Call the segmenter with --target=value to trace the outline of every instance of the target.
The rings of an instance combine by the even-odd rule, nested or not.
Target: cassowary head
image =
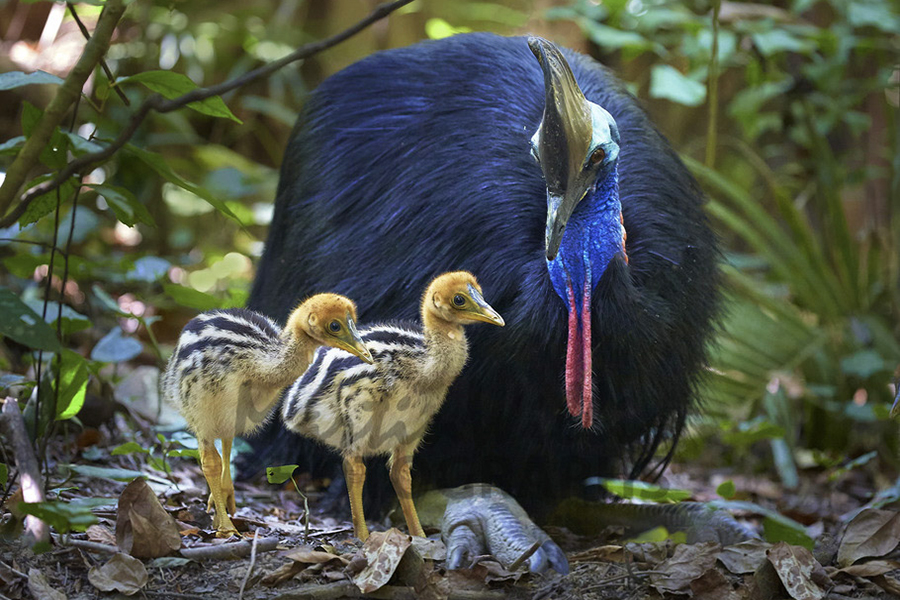
[[[528,43],[544,74],[545,104],[542,121],[531,140],[531,153],[541,167],[547,188],[547,212],[545,246],[549,274],[555,291],[565,303],[569,311],[566,371],[566,391],[568,408],[573,416],[581,416],[583,428],[592,427],[591,293],[611,260],[618,254],[625,254],[625,234],[618,191],[619,132],[615,120],[606,110],[585,98],[565,58],[556,46],[542,38],[530,37]]]

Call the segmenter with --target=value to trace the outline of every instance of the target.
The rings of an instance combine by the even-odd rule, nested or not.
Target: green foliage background
[[[90,388],[118,381],[124,364],[161,364],[184,322],[199,310],[244,303],[269,220],[283,150],[306,93],[328,75],[373,51],[470,30],[540,34],[592,55],[618,71],[672,141],[710,196],[709,212],[726,246],[727,308],[702,394],[705,407],[681,453],[695,459],[713,443],[723,444],[725,459],[776,470],[786,485],[796,485],[798,465],[831,468],[874,448],[888,464],[895,462],[896,428],[888,420],[893,372],[900,360],[900,150],[897,133],[900,10],[893,1],[785,0],[775,3],[644,0],[416,1],[342,45],[239,90],[175,112],[150,115],[127,146],[76,186],[75,180],[34,203],[13,227],[0,231],[0,391],[30,400],[25,412],[41,440],[54,422],[75,418]],[[349,0],[285,0],[273,3],[133,1],[105,58],[114,79],[96,68],[80,102],[43,151],[31,187],[79,155],[99,149],[126,126],[136,106],[153,91],[169,97],[229,79],[352,24],[371,9],[366,3]],[[0,12],[24,18],[20,31],[4,30],[4,46],[33,49],[27,64],[1,62],[0,171],[5,170],[35,127],[67,68],[42,59],[80,36],[67,12],[55,42],[34,50],[51,4],[6,2]],[[102,2],[76,4],[81,19],[93,30]],[[750,447],[767,449],[752,460],[744,451]],[[52,74],[21,75],[39,66]]]

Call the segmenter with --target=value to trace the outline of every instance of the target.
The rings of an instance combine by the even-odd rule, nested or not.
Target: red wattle
[[[577,417],[582,413],[582,401],[579,386],[583,378],[582,340],[578,325],[578,312],[575,302],[574,290],[571,281],[568,281],[568,290],[569,309],[568,318],[568,334],[565,375],[567,406],[571,415]]]
[[[583,363],[582,367],[583,381],[581,405],[582,405],[582,427],[589,430],[592,426],[593,399],[592,392],[592,369],[591,316],[591,284],[590,263],[586,261],[586,271],[581,318],[582,330],[582,353]]]

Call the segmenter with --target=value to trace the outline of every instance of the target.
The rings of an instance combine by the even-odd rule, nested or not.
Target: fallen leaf
[[[660,592],[681,593],[688,593],[691,583],[700,578],[708,571],[714,568],[717,555],[721,548],[719,544],[709,542],[705,543],[689,545],[683,544],[676,546],[673,556],[659,564],[650,576],[652,586]]]
[[[514,572],[508,570],[495,560],[487,559],[478,562],[471,568],[476,577],[483,580],[487,584],[498,582],[515,582],[529,573],[523,570],[518,570]]]
[[[181,548],[181,537],[175,519],[167,513],[146,481],[138,477],[127,486],[119,497],[116,527],[116,541],[120,550],[140,558],[154,558],[167,555]]]
[[[850,565],[862,558],[883,556],[897,547],[900,542],[900,513],[887,510],[866,509],[861,512],[848,524],[839,548],[837,560],[839,566],[845,567]]]
[[[28,586],[29,590],[36,600],[67,600],[67,596],[63,593],[53,588],[41,571],[35,568],[30,568],[28,572]]]
[[[274,586],[279,584],[292,578],[297,574],[304,570],[305,565],[292,561],[284,564],[280,567],[264,576],[259,583],[265,586]]]
[[[373,532],[363,546],[362,552],[367,561],[366,567],[355,576],[354,582],[363,593],[370,593],[386,585],[393,575],[403,556],[411,544],[410,536],[402,533],[394,527],[385,532]]]
[[[438,539],[432,539],[415,536],[411,538],[412,540],[412,545],[423,559],[430,560],[446,560],[446,548],[443,542]]]
[[[95,524],[90,526],[85,530],[89,541],[113,546],[117,546],[115,535],[110,529],[102,525]]]
[[[892,573],[887,574],[875,577],[872,581],[888,593],[892,594],[896,597],[900,597],[900,578],[897,573]]]
[[[691,594],[695,600],[741,600],[742,596],[733,589],[731,584],[725,576],[717,569],[710,569],[699,578],[690,583]]]
[[[755,572],[766,559],[766,552],[772,545],[760,540],[749,540],[744,542],[725,547],[718,553],[717,558],[731,573],[738,574],[746,574]]]
[[[626,561],[626,551],[624,547],[619,545],[605,545],[574,553],[569,556],[569,560],[571,564],[583,562],[616,562],[618,563]]]
[[[815,576],[825,577],[824,570],[815,559],[810,551],[805,548],[788,544],[780,541],[767,551],[767,557],[790,596],[796,600],[820,600],[825,597],[825,592],[814,580]]]
[[[891,560],[873,560],[864,563],[860,563],[851,565],[838,570],[838,573],[842,573],[856,577],[875,577],[889,572],[895,570],[900,569],[900,562]]]
[[[123,553],[117,553],[106,563],[99,567],[92,567],[88,573],[88,579],[93,586],[103,592],[117,591],[129,596],[135,594],[148,582],[148,575],[146,569],[141,561]]]
[[[327,552],[317,551],[312,551],[304,549],[299,549],[287,553],[285,557],[296,562],[307,564],[326,563],[335,560],[341,561],[345,565],[350,563],[349,559],[343,556]]]

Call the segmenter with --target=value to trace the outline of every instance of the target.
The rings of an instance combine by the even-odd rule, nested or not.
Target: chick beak
[[[493,324],[501,327],[505,325],[505,321],[498,312],[491,307],[484,299],[480,292],[473,286],[469,284],[468,289],[469,295],[473,302],[475,307],[467,311],[467,316],[473,320]]]
[[[356,327],[353,319],[348,314],[346,332],[338,337],[339,344],[342,349],[355,355],[368,364],[373,364],[374,360],[370,352],[366,347]]]

